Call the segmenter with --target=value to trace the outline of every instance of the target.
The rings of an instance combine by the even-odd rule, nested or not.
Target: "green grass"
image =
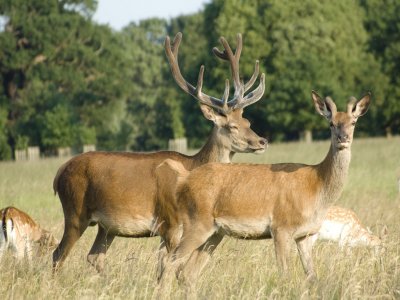
[[[385,240],[386,253],[378,258],[366,249],[357,249],[349,254],[338,251],[337,245],[319,242],[313,250],[318,279],[315,284],[307,284],[297,255],[293,255],[290,272],[283,277],[278,271],[271,240],[257,241],[244,241],[227,238],[221,243],[199,279],[198,294],[200,299],[359,299],[400,299],[400,199],[397,180],[400,176],[400,138],[387,139],[362,139],[353,141],[352,159],[348,181],[338,204],[355,210],[363,223],[375,233],[379,233],[384,224],[389,230]],[[86,261],[86,255],[94,240],[96,228],[89,228],[75,246],[58,276],[53,277],[51,271],[51,254],[37,259],[30,264],[14,262],[11,258],[4,259],[0,266],[0,299],[150,299],[156,286],[155,277],[158,243],[158,238],[140,239],[117,238],[110,249],[105,273],[99,276]],[[63,215],[59,199],[53,195],[52,180],[57,170],[64,160],[50,159],[37,162],[16,163],[12,162],[0,163],[0,207],[13,205],[27,212],[44,227],[52,231],[60,239],[63,231]],[[257,163],[292,162],[317,163],[325,157],[329,146],[329,142],[317,142],[310,144],[300,143],[272,144],[264,155],[236,155],[234,161]],[[182,289],[175,283],[170,292],[171,299],[184,297]]]

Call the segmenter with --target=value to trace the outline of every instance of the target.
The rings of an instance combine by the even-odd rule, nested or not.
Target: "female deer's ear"
[[[368,110],[370,103],[371,94],[369,92],[365,95],[356,103],[354,108],[353,109],[352,113],[355,118],[357,118],[365,114]]]
[[[332,99],[328,97],[324,100],[314,91],[312,91],[312,97],[317,112],[322,115],[329,120],[331,119],[334,111],[336,112],[336,106],[332,100]]]

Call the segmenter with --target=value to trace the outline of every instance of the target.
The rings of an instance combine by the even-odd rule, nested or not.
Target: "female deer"
[[[347,175],[350,161],[354,127],[358,118],[366,113],[370,102],[370,93],[358,100],[352,98],[347,107],[347,112],[337,112],[335,103],[328,97],[324,100],[313,90],[312,95],[316,110],[330,122],[331,142],[328,154],[320,164],[312,165],[286,163],[267,165],[227,164],[209,163],[187,173],[181,163],[168,160],[161,167],[177,174],[177,205],[174,218],[178,217],[183,224],[183,235],[173,254],[174,263],[170,267],[175,268],[177,264],[181,266],[180,275],[189,286],[193,287],[197,277],[206,262],[208,257],[215,249],[225,235],[243,239],[262,239],[273,238],[277,260],[281,269],[285,271],[287,267],[287,259],[291,239],[296,242],[305,273],[311,278],[315,276],[311,253],[312,247],[312,236],[318,232],[329,205],[338,199],[342,191]],[[168,272],[163,272],[162,281],[166,280]],[[160,171],[160,176],[166,173]]]

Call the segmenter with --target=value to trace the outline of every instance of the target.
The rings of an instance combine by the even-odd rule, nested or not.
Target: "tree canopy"
[[[315,137],[324,137],[327,129],[321,119],[314,111],[310,97],[312,88],[322,95],[330,95],[343,108],[349,96],[359,97],[369,90],[373,95],[373,104],[369,113],[360,124],[359,135],[369,136],[400,133],[400,84],[398,74],[400,70],[400,5],[396,0],[324,1],[310,0],[300,1],[278,0],[213,0],[199,13],[174,18],[170,20],[152,19],[130,24],[120,31],[113,31],[107,26],[97,24],[91,19],[98,3],[94,0],[0,0],[0,80],[0,159],[10,159],[14,150],[37,144],[44,152],[53,153],[56,148],[96,143],[98,149],[113,150],[150,150],[166,148],[168,139],[187,136],[191,145],[197,147],[203,143],[212,126],[200,113],[197,100],[181,91],[172,78],[164,52],[165,35],[173,36],[180,31],[184,34],[179,53],[179,62],[183,76],[191,83],[196,84],[200,64],[205,64],[204,89],[208,94],[219,96],[223,93],[225,79],[230,77],[229,65],[212,55],[211,49],[216,46],[222,48],[217,39],[224,35],[235,48],[236,34],[242,32],[244,46],[240,64],[241,77],[246,80],[252,75],[256,58],[260,61],[261,72],[265,72],[267,87],[263,99],[246,109],[245,115],[250,118],[256,131],[276,141],[297,139],[303,131],[313,132]]]

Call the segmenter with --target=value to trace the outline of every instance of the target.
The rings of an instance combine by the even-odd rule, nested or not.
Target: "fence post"
[[[26,161],[28,157],[27,156],[27,150],[25,149],[23,150],[16,150],[14,151],[15,161]]]
[[[168,149],[171,151],[176,151],[182,153],[186,153],[187,151],[187,139],[185,138],[178,138],[176,139],[170,139],[168,142]]]
[[[83,153],[91,151],[96,151],[96,146],[93,144],[89,145],[83,145]]]
[[[27,159],[30,161],[39,160],[40,156],[40,151],[39,147],[35,146],[37,147],[28,147],[27,152]]]
[[[57,149],[57,156],[60,157],[70,157],[72,152],[70,147],[60,147],[58,148]]]

